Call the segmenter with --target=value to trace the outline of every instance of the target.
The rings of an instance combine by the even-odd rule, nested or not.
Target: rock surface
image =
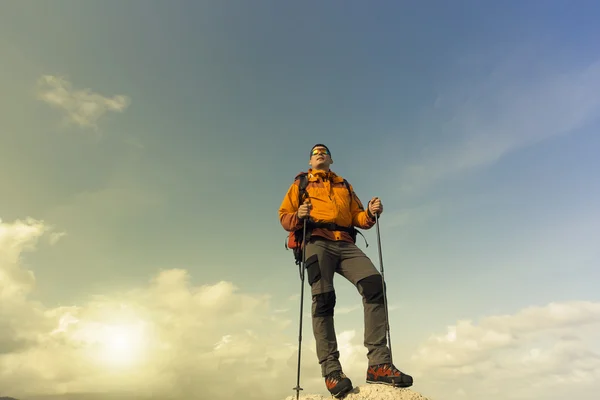
[[[410,389],[404,388],[394,388],[383,385],[368,384],[366,385],[356,387],[341,400],[432,400]],[[335,399],[332,395],[320,395],[302,394],[301,392],[299,399],[304,400],[330,400]],[[294,393],[293,395],[286,397],[286,400],[296,400],[296,394]]]

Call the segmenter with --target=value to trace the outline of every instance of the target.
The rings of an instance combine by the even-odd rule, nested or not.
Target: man
[[[401,372],[390,361],[390,352],[386,339],[386,321],[383,286],[381,275],[370,260],[355,244],[355,236],[343,227],[369,229],[375,225],[375,213],[382,214],[383,206],[376,196],[369,201],[366,211],[350,184],[346,187],[342,178],[329,169],[333,162],[329,149],[324,144],[317,144],[311,149],[306,190],[307,198],[299,205],[299,178],[290,186],[279,210],[280,223],[287,232],[302,231],[304,220],[308,218],[308,226],[316,222],[318,226],[307,230],[306,253],[306,277],[311,288],[312,302],[312,324],[318,359],[327,389],[334,397],[342,397],[352,389],[352,382],[342,371],[334,326],[334,310],[336,299],[333,281],[335,271],[354,284],[362,297],[364,314],[364,344],[368,351],[367,382],[387,384],[398,387],[410,387],[413,382],[412,377]],[[336,226],[318,227],[319,223],[328,223]]]

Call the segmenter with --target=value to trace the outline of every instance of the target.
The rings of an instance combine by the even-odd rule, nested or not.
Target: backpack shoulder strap
[[[350,198],[350,203],[351,205],[354,195],[353,197],[353,193],[347,180],[344,177],[343,182],[343,183],[346,187],[348,191]]]
[[[348,182],[346,179],[343,179],[343,183],[346,187],[349,193],[350,199],[350,204],[351,204],[354,198],[354,192],[352,191]],[[353,232],[352,237],[353,235],[353,240],[356,241],[356,235],[357,233],[361,235],[365,241],[366,247],[370,246],[369,245],[364,236],[356,227],[352,227]],[[363,210],[364,209],[360,201],[356,202],[361,210]]]
[[[299,189],[298,206],[302,205],[304,199],[307,195],[306,189],[308,184],[308,174],[305,172],[301,172],[303,173],[298,174],[295,179],[300,181],[299,182],[298,189]]]

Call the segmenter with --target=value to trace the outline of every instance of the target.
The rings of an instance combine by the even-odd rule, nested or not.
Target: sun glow
[[[100,352],[100,357],[102,361],[112,366],[129,366],[141,361],[144,354],[146,339],[147,340],[142,324],[124,324],[122,325],[105,325],[98,333],[98,340],[101,345]]]
[[[71,342],[81,347],[90,361],[96,364],[102,364],[110,368],[121,367],[130,367],[142,363],[147,356],[150,335],[145,322],[132,316],[128,318],[117,318],[113,313],[112,318],[108,317],[93,321],[85,319],[80,319],[68,314],[60,319],[59,325],[51,334],[56,335],[66,335]],[[111,323],[106,321],[112,319]]]
[[[88,359],[91,363],[111,368],[127,368],[140,365],[149,357],[151,334],[148,323],[142,319],[125,306],[121,306],[116,309],[112,308],[93,313],[78,315],[72,312],[67,312],[60,317],[57,327],[50,333],[54,336],[62,336],[82,351],[81,355]]]

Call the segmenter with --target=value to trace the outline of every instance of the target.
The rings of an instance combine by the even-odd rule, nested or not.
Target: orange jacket
[[[353,226],[363,229],[370,229],[375,223],[375,219],[370,217],[350,184],[349,184],[353,197],[351,202],[347,187],[343,184],[343,178],[330,171],[330,172],[308,169],[306,192],[312,205],[310,217],[316,222],[334,223],[338,225],[348,227]],[[290,232],[303,228],[303,223],[296,214],[299,207],[298,201],[299,189],[299,179],[296,179],[285,195],[279,209],[279,217],[281,225],[286,231]],[[353,242],[352,237],[345,231],[332,231],[316,228],[312,232],[312,236],[318,236],[337,241],[341,240]]]

